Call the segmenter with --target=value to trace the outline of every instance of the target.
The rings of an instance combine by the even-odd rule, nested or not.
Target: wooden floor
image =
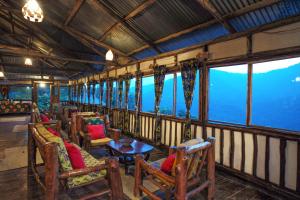
[[[0,172],[0,199],[11,200],[38,199],[43,199],[43,194],[41,190],[35,182],[33,177],[27,175],[27,167],[23,167],[14,169],[14,166],[8,166],[12,169]],[[220,172],[217,172],[216,185],[217,190],[216,193],[216,199],[227,199],[234,200],[238,199],[245,200],[243,199],[259,200],[284,199],[279,197],[273,197],[265,191],[259,189],[241,180]],[[27,132],[22,129],[21,125],[26,125],[28,119],[24,121],[18,121],[19,117],[9,116],[15,122],[6,122],[6,120],[1,120],[4,117],[0,117],[0,165],[2,160],[6,156],[14,157],[14,155],[5,155],[5,151],[12,148],[26,146],[27,140]],[[67,194],[61,190],[59,199],[75,199],[84,192],[92,190],[93,191],[103,186],[98,185],[92,188],[88,188]],[[203,199],[204,194],[200,194],[192,199]],[[153,155],[151,159],[157,159],[161,155]],[[164,197],[162,193],[160,197]],[[18,125],[19,129],[15,127]]]

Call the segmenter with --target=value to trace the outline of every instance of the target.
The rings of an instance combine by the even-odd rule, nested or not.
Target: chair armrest
[[[170,176],[167,174],[163,172],[159,169],[153,166],[144,160],[139,158],[136,163],[136,164],[140,166],[137,168],[141,169],[139,173],[141,173],[143,169],[144,170],[149,174],[157,178],[166,184],[171,185],[169,184],[175,185],[175,177]]]
[[[103,164],[95,166],[91,167],[87,167],[82,169],[69,170],[71,171],[64,172],[61,174],[60,174],[59,178],[62,179],[67,179],[67,178],[79,176],[88,174],[92,172],[100,171],[106,169],[107,169],[107,165],[106,164]]]
[[[118,141],[120,139],[121,131],[120,129],[108,128],[107,129],[108,133],[109,131],[110,136],[113,140]]]

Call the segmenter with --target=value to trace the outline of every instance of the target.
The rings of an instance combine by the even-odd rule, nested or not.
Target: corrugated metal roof
[[[150,48],[146,48],[148,49],[145,49],[139,52],[134,54],[133,56],[137,59],[140,59],[138,60],[153,56],[158,55],[157,52]]]
[[[195,1],[169,0],[158,0],[157,2],[144,12],[140,15],[136,16],[135,18],[128,21],[130,25],[142,34],[149,36],[151,40],[156,40],[171,34],[192,26],[212,19],[212,16],[197,3]]]
[[[129,13],[137,7],[144,2],[146,1],[144,0],[110,0],[109,3],[110,4],[114,7],[110,9],[112,9],[115,13],[119,13],[117,14],[122,17],[122,18],[129,14]],[[101,3],[107,4],[107,1],[103,0],[100,0],[103,2]]]
[[[253,11],[232,19],[229,21],[238,32],[244,31],[253,28],[266,24],[300,14],[300,0],[285,0],[276,4]]]
[[[44,16],[46,17],[50,17],[55,20],[60,21],[64,21],[66,18],[68,14],[68,11],[71,10],[72,6],[73,6],[75,1],[71,0],[56,0],[54,4],[53,2],[55,1],[39,1],[39,3],[44,12]],[[22,3],[24,2],[26,1],[22,1]]]
[[[238,10],[248,6],[256,3],[261,1],[263,0],[212,0],[210,1],[212,4],[221,15],[224,15],[232,13]]]
[[[96,6],[92,3],[91,2],[93,1],[86,1],[82,6],[70,25],[74,28],[89,35],[94,37],[95,38],[100,38],[103,33],[117,21],[109,15],[105,10],[98,6]]]
[[[135,36],[132,32],[122,25],[120,25],[112,30],[112,32],[105,38],[104,42],[114,47],[115,48],[120,49],[124,52],[129,52],[142,46],[146,44],[143,42]]]

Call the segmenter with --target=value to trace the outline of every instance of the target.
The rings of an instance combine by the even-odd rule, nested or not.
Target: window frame
[[[10,87],[27,87],[25,88],[30,87],[31,89],[31,98],[29,99],[13,99],[13,101],[32,101],[33,99],[33,89],[32,85],[28,84],[28,85],[17,84],[15,85],[11,85],[7,87],[9,87],[8,98],[8,99],[12,99],[11,98],[9,94],[10,90]],[[0,93],[1,98],[0,99],[0,100],[4,100],[4,99]]]

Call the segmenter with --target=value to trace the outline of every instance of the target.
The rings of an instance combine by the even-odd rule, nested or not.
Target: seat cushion
[[[41,121],[44,122],[48,122],[51,120],[44,114],[40,114]]]
[[[103,171],[96,172],[92,172],[86,175],[79,176],[70,178],[68,178],[67,183],[67,184],[69,188],[73,188],[89,184],[102,179],[105,178],[107,171],[105,170],[101,170]],[[101,161],[96,159],[87,152],[82,149],[80,149],[81,154],[83,157],[86,167],[92,167],[98,165],[104,164],[105,162],[106,161],[102,160]],[[75,146],[77,146],[76,144]]]
[[[88,126],[87,124],[87,129],[89,136],[90,134],[91,140],[93,140],[105,138],[105,128],[103,124],[95,125],[89,124]]]
[[[49,127],[46,129],[55,136],[60,137],[61,137],[60,133],[53,129]]]
[[[91,140],[91,145],[94,146],[99,146],[104,145],[111,141],[113,139],[106,137],[105,138],[93,140]]]

